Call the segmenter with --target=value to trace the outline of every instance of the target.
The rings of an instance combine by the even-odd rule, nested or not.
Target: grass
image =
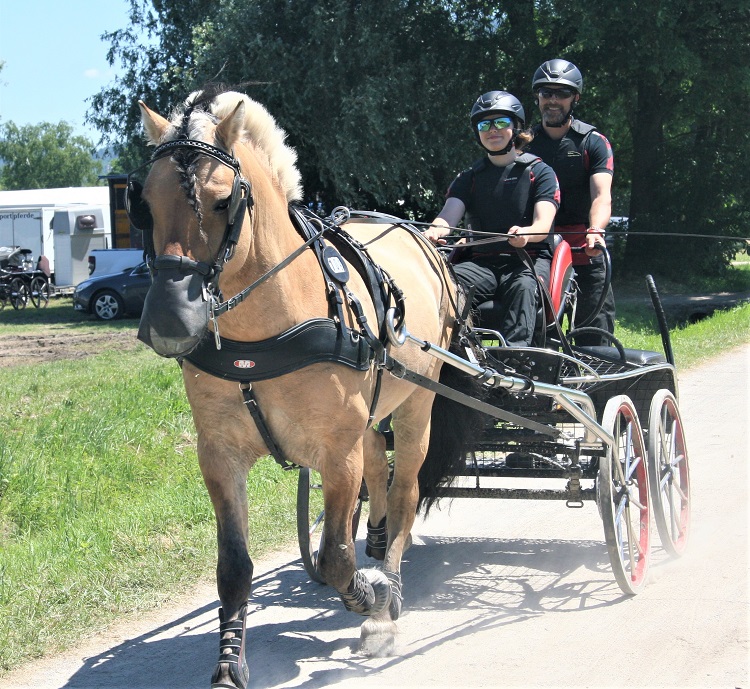
[[[195,434],[178,367],[140,346],[131,351],[106,350],[87,359],[1,369],[3,384],[0,388],[0,627],[0,674],[43,653],[56,652],[131,612],[156,607],[195,582],[212,575],[215,565],[215,525],[213,513],[198,467],[195,449]],[[296,474],[281,471],[271,459],[264,459],[251,472],[248,487],[250,506],[251,548],[254,558],[295,539]],[[691,366],[750,339],[750,305],[745,305],[671,332],[679,368]],[[47,310],[0,313],[0,337],[38,333],[41,329],[110,332],[134,328],[134,320],[100,324],[72,311],[69,300],[53,300]],[[639,307],[620,310],[617,334],[627,347],[662,350],[651,316]]]
[[[177,366],[140,347],[130,352],[106,352],[86,359],[4,369],[0,398],[0,617],[0,673],[44,652],[54,652],[131,611],[154,607],[215,569],[215,524],[211,505],[198,468],[192,419]],[[296,474],[282,471],[271,459],[264,459],[252,471],[248,486],[252,522],[251,549],[255,556],[291,541],[295,534]],[[30,328],[23,317],[1,323],[0,336]],[[28,318],[39,317],[54,324],[53,311],[24,314]],[[91,323],[109,328],[133,328],[133,321],[111,325]]]
[[[720,353],[750,341],[750,304],[746,303],[731,309],[716,312],[710,317],[693,324],[681,325],[669,331],[678,371],[704,362]],[[615,333],[618,338],[628,348],[663,352],[663,345],[660,335],[656,333],[656,319],[650,313],[644,313],[642,307],[630,306],[618,306],[618,316]]]

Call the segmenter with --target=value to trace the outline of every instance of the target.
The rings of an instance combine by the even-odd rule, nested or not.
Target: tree
[[[296,148],[307,194],[321,193],[329,205],[343,204],[429,218],[440,208],[445,189],[455,174],[480,154],[467,127],[470,104],[483,91],[504,87],[522,99],[530,123],[538,118],[529,82],[538,64],[561,56],[578,64],[585,76],[585,91],[576,115],[599,126],[615,147],[615,214],[631,216],[631,230],[655,236],[630,235],[626,260],[631,265],[656,271],[719,271],[727,264],[731,243],[660,242],[656,232],[742,235],[750,217],[750,189],[741,183],[750,143],[743,119],[750,104],[750,41],[745,40],[750,10],[744,0],[622,0],[603,9],[599,0],[383,0],[375,4],[352,0],[257,0],[251,4],[241,0],[131,0],[131,27],[107,35],[112,44],[108,59],[122,63],[124,77],[95,96],[89,121],[124,144],[121,160],[136,166],[148,157],[140,138],[139,97],[165,115],[191,91],[212,80],[240,84],[274,114]]]
[[[93,144],[83,136],[74,136],[72,127],[64,121],[57,124],[45,123],[18,127],[11,121],[0,126],[0,158],[4,162],[0,172],[0,185],[9,190],[97,185],[101,163],[93,158]]]
[[[750,217],[750,190],[743,182],[745,162],[750,154],[750,141],[744,121],[750,102],[750,45],[745,31],[734,28],[748,26],[750,8],[743,0],[658,0],[632,0],[611,4],[604,13],[596,0],[572,0],[566,21],[578,28],[577,46],[571,46],[580,57],[580,65],[596,77],[596,97],[603,116],[595,121],[616,137],[616,180],[628,182],[623,195],[629,202],[619,213],[630,216],[630,231],[623,265],[633,272],[655,272],[683,276],[687,273],[714,274],[721,272],[734,252],[732,242],[662,238],[660,233],[743,236]]]

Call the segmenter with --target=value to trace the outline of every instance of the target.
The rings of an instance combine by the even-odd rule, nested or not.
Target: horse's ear
[[[157,145],[161,139],[166,130],[170,125],[168,120],[150,109],[141,101],[137,101],[141,112],[142,120],[147,139],[150,144]]]
[[[231,151],[235,144],[240,138],[244,127],[245,113],[245,107],[244,102],[240,100],[234,110],[219,123],[216,128],[216,134],[221,140],[227,150]]]

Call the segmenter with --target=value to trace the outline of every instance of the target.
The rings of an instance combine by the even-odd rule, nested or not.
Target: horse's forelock
[[[241,93],[229,90],[218,93],[213,89],[203,89],[190,94],[180,109],[173,113],[170,119],[170,131],[164,136],[164,142],[182,137],[209,142],[214,126],[234,111],[240,101],[244,103],[245,109],[242,139],[264,153],[271,173],[276,176],[288,202],[303,199],[301,175],[296,165],[297,155],[293,148],[285,144],[286,135],[263,105]],[[178,160],[185,173],[197,154],[191,151],[185,151],[184,159]]]
[[[263,105],[243,94],[233,91],[226,91],[216,96],[211,103],[211,113],[220,121],[232,113],[241,100],[244,104],[245,110],[243,127],[244,131],[243,140],[252,142],[256,148],[264,152],[267,157],[271,171],[276,175],[288,201],[302,200],[301,176],[296,166],[297,154],[292,148],[285,144],[286,134],[277,124],[275,120]]]

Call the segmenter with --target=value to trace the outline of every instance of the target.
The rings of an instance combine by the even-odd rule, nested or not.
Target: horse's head
[[[131,177],[128,186],[128,205],[132,223],[144,230],[144,243],[153,275],[153,282],[144,306],[138,337],[162,356],[177,357],[186,355],[196,347],[208,328],[212,309],[222,301],[220,279],[223,285],[243,264],[251,243],[253,188],[258,185],[263,195],[271,184],[269,175],[260,175],[258,157],[250,155],[244,142],[259,133],[271,134],[291,162],[274,179],[285,201],[300,197],[299,174],[293,164],[296,157],[283,143],[284,135],[264,108],[243,94],[228,92],[217,95],[198,91],[188,98],[182,110],[169,121],[139,102],[147,140],[156,147],[150,162],[151,168],[142,187]],[[272,154],[267,152],[266,159],[269,168],[273,163]]]

